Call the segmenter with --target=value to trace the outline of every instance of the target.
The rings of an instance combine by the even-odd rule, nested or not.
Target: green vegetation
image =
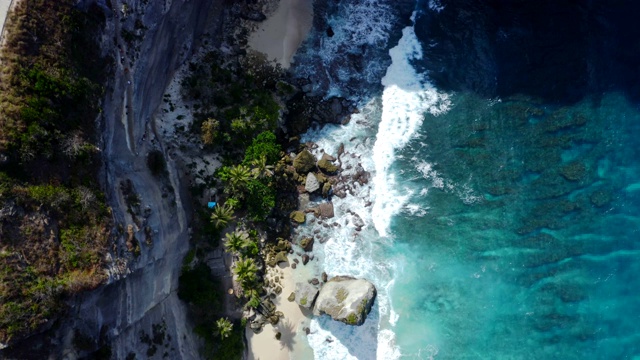
[[[223,156],[223,166],[216,171],[214,180],[209,186],[221,187],[217,206],[211,211],[201,211],[200,219],[211,219],[208,223],[199,224],[194,228],[200,236],[196,236],[198,249],[210,249],[218,244],[218,239],[222,239],[225,249],[236,258],[233,270],[242,289],[235,294],[246,308],[252,308],[271,313],[276,309],[265,294],[263,248],[265,240],[260,238],[272,230],[265,227],[267,219],[281,213],[278,209],[278,187],[290,180],[283,180],[283,166],[276,166],[284,154],[275,134],[281,109],[274,96],[283,91],[276,86],[282,74],[280,69],[265,63],[254,63],[248,58],[223,59],[213,52],[206,55],[203,62],[190,64],[191,75],[183,83],[183,95],[187,98],[199,102],[193,106],[196,111],[191,131],[199,136],[205,146],[205,151],[216,151]],[[242,333],[246,325],[246,320],[229,332],[229,336],[215,342],[212,334],[220,334],[220,318],[214,322],[209,318],[200,321],[197,331],[205,341],[205,357],[231,359],[242,357]]]
[[[233,324],[227,319],[229,318],[221,318],[216,321],[216,325],[217,331],[219,335],[223,340],[227,338],[231,335],[233,328]]]
[[[185,97],[200,101],[196,115],[193,131],[200,132],[204,144],[211,146],[217,146],[222,149],[230,147],[241,152],[250,144],[251,140],[264,131],[274,131],[280,114],[280,108],[273,95],[276,89],[276,83],[270,80],[275,74],[269,65],[258,65],[251,71],[247,71],[247,66],[232,66],[222,67],[219,54],[211,52],[205,56],[202,63],[190,65],[191,75],[182,83]]]
[[[212,213],[210,217],[212,222],[217,229],[222,229],[226,227],[234,218],[233,212],[233,208],[229,204],[225,203],[224,205],[219,205],[215,206]]]
[[[357,323],[357,315],[356,317],[355,313],[350,313],[346,319],[346,323],[350,325],[356,325]]]
[[[222,310],[221,293],[222,293],[220,284],[215,280],[211,274],[209,267],[204,263],[200,263],[192,268],[184,268],[179,280],[178,296],[182,300],[192,305],[199,318],[210,316]]]
[[[76,9],[74,0],[47,1],[41,0],[25,0],[17,3],[6,24],[6,46],[2,51],[2,68],[0,74],[0,206],[3,210],[0,220],[0,342],[10,342],[39,329],[55,319],[65,309],[64,298],[78,291],[95,288],[105,280],[104,263],[111,227],[111,215],[105,204],[104,196],[98,191],[97,173],[100,163],[95,132],[95,120],[99,113],[98,100],[102,94],[100,84],[107,62],[98,55],[100,50],[94,41],[104,23],[102,12],[91,6],[86,14]]]

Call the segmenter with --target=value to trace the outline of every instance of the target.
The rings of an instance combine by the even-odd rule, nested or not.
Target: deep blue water
[[[346,218],[345,209],[357,210],[366,224],[362,243],[337,233],[319,254],[329,274],[346,273],[371,279],[381,292],[372,317],[358,330],[323,319],[315,320],[309,340],[317,358],[556,359],[631,359],[640,357],[640,177],[640,45],[640,30],[631,14],[637,14],[639,4],[622,1],[421,1],[417,3],[365,0],[350,2],[327,2],[325,21],[316,21],[312,35],[296,61],[298,75],[307,77],[317,70],[316,90],[353,98],[364,108],[362,126],[334,127],[307,136],[331,151],[341,142],[347,143],[346,151],[361,152],[364,168],[373,174],[373,182],[358,195],[336,202],[336,215]],[[328,23],[342,39],[360,39],[337,46],[322,36]],[[354,26],[353,14],[367,10],[371,22]],[[358,196],[373,200],[372,208],[362,206]]]

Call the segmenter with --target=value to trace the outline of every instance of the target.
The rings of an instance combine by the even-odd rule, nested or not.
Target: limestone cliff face
[[[58,324],[45,334],[34,336],[17,346],[15,357],[30,354],[39,346],[43,358],[59,358],[72,359],[89,356],[98,348],[110,349],[112,359],[145,358],[198,359],[198,339],[192,332],[186,314],[186,307],[177,297],[178,279],[183,258],[189,247],[189,203],[187,187],[180,175],[184,173],[179,162],[174,160],[163,142],[162,134],[155,134],[154,117],[163,101],[163,95],[176,69],[188,59],[202,34],[220,27],[223,10],[223,0],[126,0],[81,0],[79,6],[86,6],[95,1],[107,15],[107,26],[101,43],[105,54],[114,57],[113,73],[106,87],[101,123],[104,161],[104,189],[116,223],[126,229],[136,238],[141,250],[137,257],[126,247],[127,231],[123,232],[114,247],[113,254],[105,255],[113,260],[109,284],[71,300],[71,309]],[[146,155],[152,150],[162,152],[167,162],[167,174],[160,178],[152,176],[146,164]],[[127,182],[140,199],[140,214],[132,215],[122,190],[122,182]]]

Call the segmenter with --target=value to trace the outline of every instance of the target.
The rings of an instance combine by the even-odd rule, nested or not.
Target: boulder
[[[349,325],[362,325],[371,309],[377,293],[375,286],[367,280],[361,279],[357,279],[347,276],[337,276],[325,283],[319,293],[315,303],[313,313],[318,316],[325,314],[329,315],[333,320],[339,321]]]
[[[332,156],[327,153],[324,153],[321,159],[322,160],[326,160],[332,162],[336,160],[336,158]]]
[[[309,194],[305,193],[301,193],[299,196],[299,209],[301,210],[305,210],[308,206],[310,201],[310,197]]]
[[[330,182],[327,182],[323,184],[322,191],[322,196],[326,198],[327,197],[328,197],[331,191],[331,188],[332,186]]]
[[[308,309],[312,308],[317,296],[319,292],[317,288],[307,283],[296,283],[295,290],[295,300],[298,305]]]
[[[308,172],[315,168],[316,164],[316,159],[309,151],[305,149],[296,156],[293,162],[293,166],[298,174],[303,174]]]
[[[285,251],[281,251],[276,254],[275,259],[276,263],[287,262],[288,262],[287,252]]]
[[[270,254],[267,261],[267,265],[271,267],[275,267],[278,263],[284,262],[288,262],[287,251],[281,251],[279,252]]]
[[[292,211],[290,215],[291,220],[297,223],[301,224],[305,222],[305,213],[301,211]]]
[[[303,249],[303,250],[307,252],[312,251],[313,247],[314,239],[310,237],[306,237],[301,240],[299,244]]]
[[[310,259],[309,255],[305,254],[303,255],[302,256],[302,264],[305,265],[310,261]]]
[[[318,180],[314,174],[310,172],[309,172],[306,178],[305,186],[305,190],[310,193],[312,193],[320,189],[320,184]]]
[[[325,173],[329,174],[333,174],[337,172],[339,168],[337,165],[335,165],[330,161],[326,159],[321,159],[317,164],[318,168]]]
[[[334,208],[333,203],[329,202],[324,202],[326,203],[321,203],[317,208],[320,217],[327,219],[328,218],[333,218],[334,216]]]

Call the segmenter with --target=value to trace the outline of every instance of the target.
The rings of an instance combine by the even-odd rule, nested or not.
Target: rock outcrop
[[[295,222],[301,224],[305,222],[305,216],[304,212],[300,211],[293,211],[290,215],[290,219]]]
[[[334,208],[333,203],[329,202],[327,202],[319,205],[317,208],[318,215],[322,218],[326,219],[333,218],[334,216]]]
[[[313,250],[314,238],[310,237],[306,237],[302,239],[301,239],[299,244],[302,249],[307,252],[309,252]]]
[[[328,174],[332,174],[336,173],[339,169],[339,167],[335,165],[330,161],[324,158],[317,163],[318,168],[323,171],[323,172]]]
[[[310,172],[307,176],[306,179],[305,186],[305,190],[310,193],[312,193],[320,189],[320,184],[318,180],[314,174]]]
[[[298,174],[302,174],[307,173],[312,170],[316,167],[316,159],[313,154],[311,154],[308,150],[304,150],[295,157],[293,161],[293,165],[295,169]]]
[[[295,300],[298,305],[308,309],[311,309],[317,296],[319,292],[317,288],[311,284],[305,283],[296,283],[295,292]]]
[[[361,279],[357,279],[347,276],[337,276],[325,283],[319,293],[314,306],[314,315],[320,315],[327,314],[334,320],[342,322],[349,325],[362,325],[371,309],[377,293],[375,286],[367,280]]]

